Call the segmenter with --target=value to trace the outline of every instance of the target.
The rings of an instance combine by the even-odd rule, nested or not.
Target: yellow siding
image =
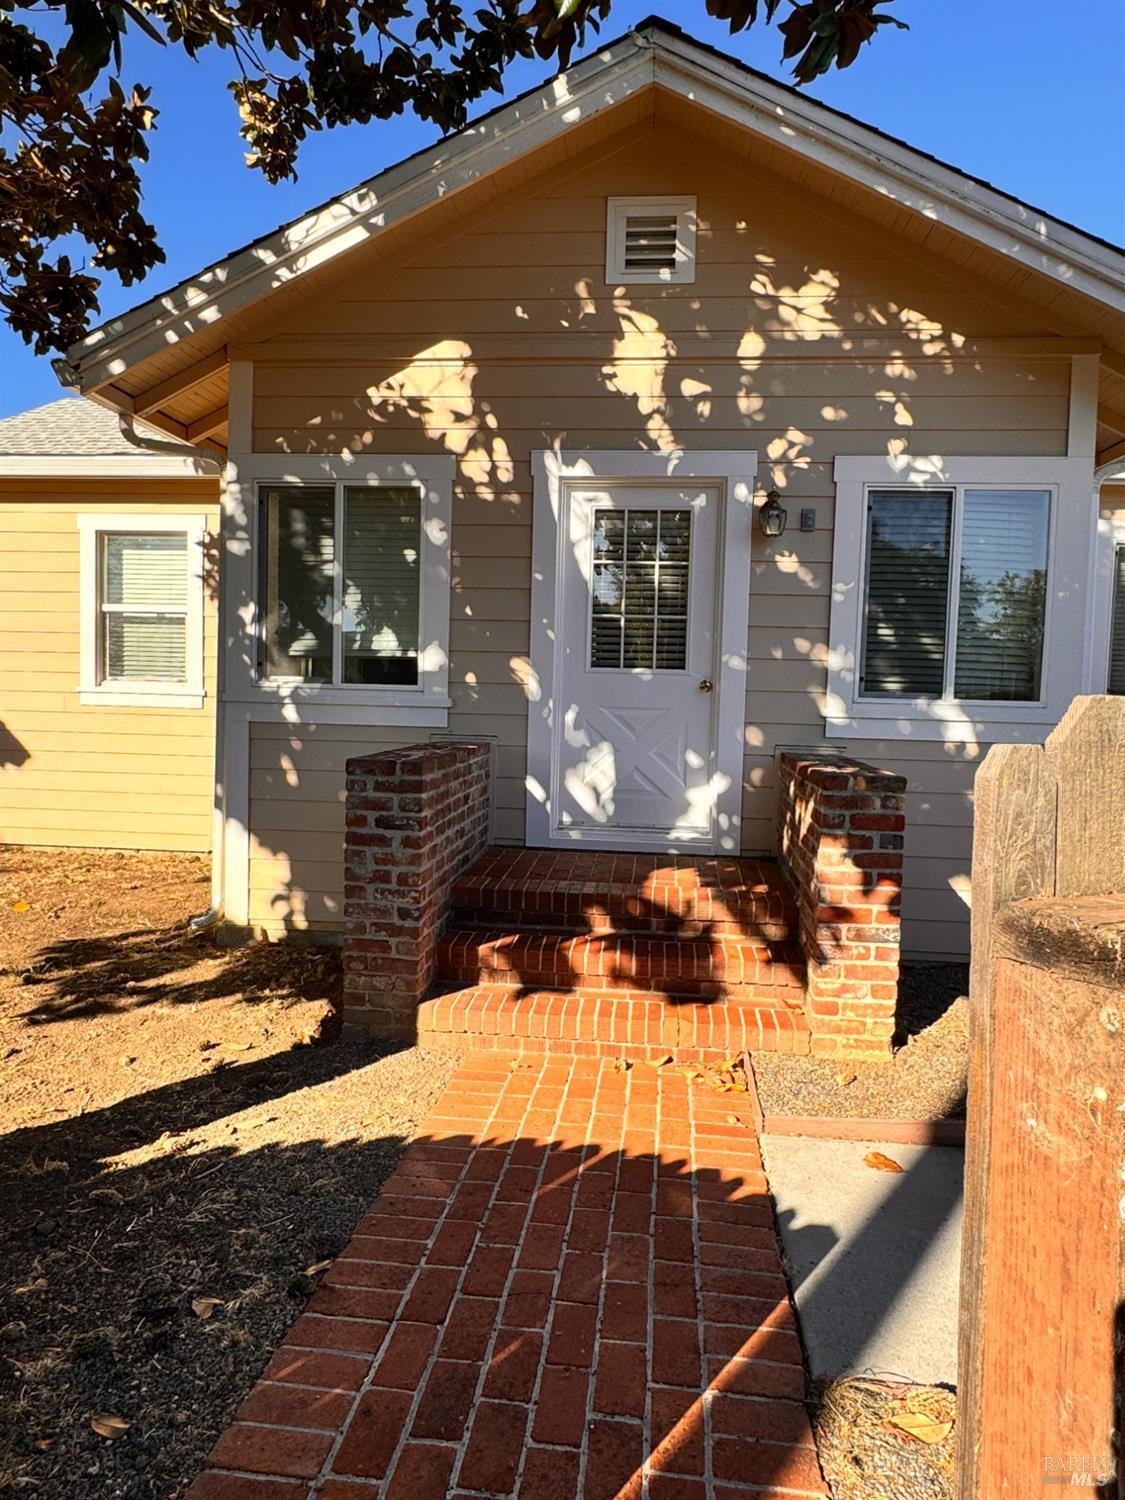
[[[495,814],[498,839],[523,840],[532,511],[530,451],[537,448],[756,448],[764,487],[775,483],[791,508],[791,530],[773,545],[756,534],[752,561],[744,807],[746,851],[768,852],[772,842],[774,745],[822,739],[834,498],[832,462],[837,453],[1065,454],[1070,365],[1065,358],[1023,363],[1014,355],[960,353],[967,341],[1042,336],[1033,314],[991,301],[985,284],[809,191],[708,143],[658,124],[654,134],[584,158],[376,265],[358,252],[335,291],[312,300],[256,350],[254,448],[268,452],[443,452],[455,454],[450,734],[494,737],[501,748]],[[266,926],[340,924],[343,759],[375,745],[425,738],[419,731],[254,725],[252,737],[252,920]],[[907,943],[916,955],[964,950],[972,775],[986,747],[863,741],[849,748],[910,777]],[[700,220],[698,280],[691,286],[614,289],[603,285],[605,198],[612,193],[697,194]],[[798,506],[815,509],[816,530],[796,531]],[[891,347],[856,347],[855,338],[893,339]]]
[[[204,635],[206,698],[203,708],[163,709],[82,705],[78,694],[80,625],[78,516],[83,513],[206,514],[210,531],[217,528],[217,480],[84,481],[77,478],[58,481],[0,481],[0,843],[204,851],[210,848],[214,753],[215,603],[208,595]]]

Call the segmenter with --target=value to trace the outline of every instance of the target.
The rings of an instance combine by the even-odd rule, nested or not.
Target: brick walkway
[[[772,1226],[772,1211],[745,1097],[691,1084],[681,1071],[636,1063],[626,1072],[596,1059],[512,1062],[494,1052],[467,1057],[435,1109],[425,1135],[410,1148],[218,1444],[188,1500],[441,1500],[447,1496],[524,1496],[539,1499],[735,1500],[736,1496],[826,1496],[804,1407],[801,1352]]]

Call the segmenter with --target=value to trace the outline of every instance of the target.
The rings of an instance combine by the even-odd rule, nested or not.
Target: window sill
[[[956,743],[1041,742],[1058,721],[1059,715],[1043,705],[1014,705],[987,712],[952,703],[880,705],[872,711],[872,704],[854,704],[847,710],[825,716],[825,737],[867,740],[907,740]]]
[[[128,707],[142,709],[200,709],[204,706],[205,696],[203,692],[191,689],[182,690],[150,688],[146,685],[134,687],[115,684],[79,689],[79,701],[83,706],[100,707]]]
[[[275,683],[228,693],[223,701],[240,709],[248,719],[293,722],[356,724],[410,727],[447,728],[451,700],[445,695],[379,689]]]

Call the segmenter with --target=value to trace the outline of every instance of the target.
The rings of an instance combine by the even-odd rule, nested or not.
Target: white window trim
[[[674,482],[689,479],[714,483],[721,488],[721,517],[716,564],[717,651],[715,741],[716,767],[726,782],[715,803],[715,852],[738,854],[741,847],[741,803],[746,720],[747,656],[750,566],[757,454],[756,450],[676,451],[663,454],[626,450],[532,450],[533,510],[531,613],[531,687],[528,693],[528,766],[525,781],[527,846],[575,847],[575,832],[561,827],[557,817],[555,741],[563,727],[556,721],[555,705],[562,702],[561,655],[554,650],[563,576],[563,550],[568,543],[562,520],[569,486],[606,481]],[[653,841],[621,829],[600,842],[595,836],[578,835],[584,846],[620,849],[668,847],[666,836]]]
[[[696,279],[696,253],[697,231],[696,199],[694,195],[660,196],[612,196],[607,199],[606,243],[606,285],[658,284],[669,285],[694,283]],[[646,272],[626,271],[624,263],[625,249],[625,224],[631,214],[675,214],[677,223],[677,265],[672,271],[659,268]]]
[[[1091,466],[1089,458],[971,457],[884,455],[839,457],[835,460],[836,502],[832,570],[829,669],[825,717],[826,734],[833,737],[963,742],[1002,740],[1035,741],[1060,720],[1072,696],[1083,689],[1081,665],[1085,658],[1086,605],[1092,543]],[[857,688],[862,641],[867,498],[869,489],[948,489],[957,487],[1049,490],[1051,494],[1047,600],[1040,702],[1010,704],[949,699],[862,699]]]
[[[78,516],[80,539],[80,645],[79,698],[82,705],[169,709],[202,707],[204,700],[204,578],[206,517],[202,515],[153,515],[127,512],[88,514]],[[180,683],[110,680],[100,681],[99,646],[101,619],[99,544],[102,534],[148,534],[152,533],[183,534],[188,545],[188,569],[185,617],[185,681]]]
[[[1113,623],[1113,591],[1117,550],[1125,545],[1125,520],[1098,516],[1094,570],[1093,599],[1093,651],[1091,692],[1104,693],[1108,690]]]
[[[456,461],[452,456],[341,454],[286,456],[252,454],[240,458],[237,467],[239,521],[244,540],[237,546],[228,540],[226,589],[241,605],[227,614],[229,637],[226,652],[225,700],[261,706],[263,717],[300,720],[304,706],[315,706],[320,721],[328,723],[334,710],[366,710],[362,721],[443,728],[448,721],[452,490]],[[259,564],[261,553],[259,487],[274,484],[331,484],[337,486],[337,520],[342,485],[411,485],[422,493],[421,579],[419,684],[390,687],[313,683],[259,677]],[[348,722],[359,722],[353,711]]]

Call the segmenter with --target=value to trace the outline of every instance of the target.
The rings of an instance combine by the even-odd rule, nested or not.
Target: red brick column
[[[844,757],[795,751],[778,756],[778,844],[780,864],[797,898],[800,918],[800,941],[807,965],[807,1006],[813,1054],[888,1058],[894,1029],[899,971],[900,907],[905,819],[905,778]]]
[[[490,749],[486,743],[420,744],[347,761],[345,872],[344,1018],[390,1037],[412,1039],[415,1013],[432,980],[436,947],[448,914],[450,892],[457,875],[486,849],[489,831]]]

